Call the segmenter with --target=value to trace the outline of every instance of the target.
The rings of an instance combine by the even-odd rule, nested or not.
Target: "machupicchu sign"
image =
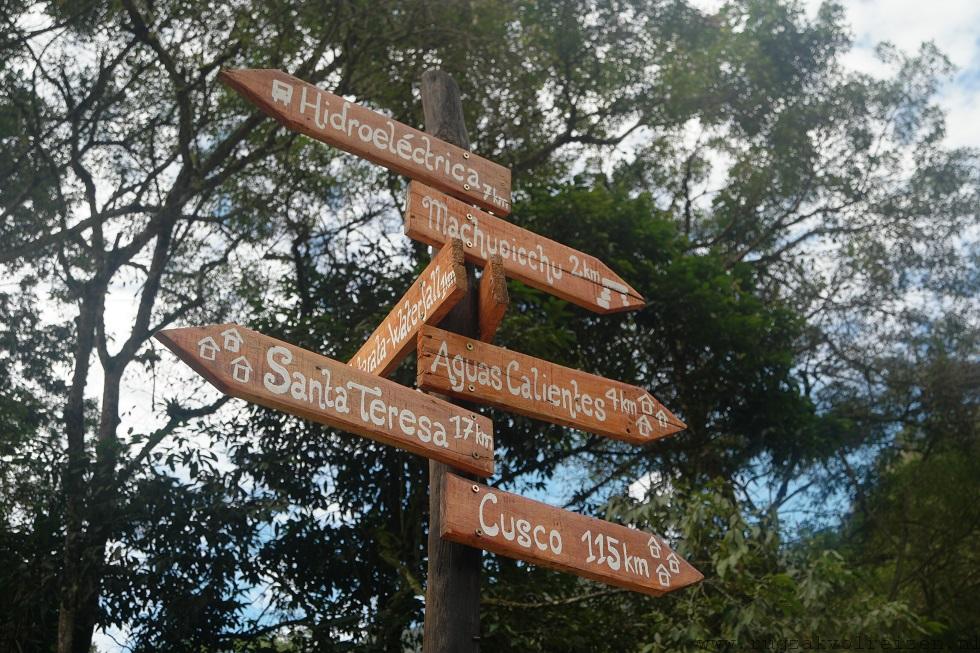
[[[659,596],[700,581],[704,576],[671,549],[662,537],[624,526],[568,511],[468,480],[453,474],[446,474],[442,491],[440,536],[445,539],[638,592]]]
[[[479,476],[491,476],[494,468],[492,423],[487,418],[442,400],[235,324],[222,324],[163,330],[155,336],[192,368],[225,394],[370,438],[444,463]]]
[[[643,297],[597,258],[532,232],[480,210],[414,180],[409,186],[409,194],[405,217],[405,232],[409,237],[431,245],[440,246],[451,238],[463,239],[467,261],[484,265],[494,253],[500,255],[506,274],[531,286],[598,313],[609,313],[640,309],[646,304]]]
[[[453,239],[432,258],[431,262],[352,358],[349,364],[365,372],[386,377],[416,344],[416,334],[423,323],[438,323],[445,315],[466,293],[468,284],[464,261],[462,241]]]
[[[682,431],[687,426],[644,389],[559,365],[430,326],[422,326],[418,335],[417,387],[472,401],[490,405],[538,419],[637,444],[641,444]]]
[[[449,143],[275,69],[239,69],[222,71],[220,79],[263,111],[289,128],[415,179],[421,180],[448,193],[484,207],[500,215],[508,215],[511,209],[511,174],[509,169]]]

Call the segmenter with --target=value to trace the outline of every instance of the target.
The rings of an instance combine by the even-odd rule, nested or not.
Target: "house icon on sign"
[[[648,415],[653,415],[655,407],[654,401],[652,399],[648,394],[644,393],[645,394],[641,395],[638,401],[640,405],[641,412]]]
[[[663,409],[659,409],[656,414],[656,418],[661,428],[666,428],[668,424],[668,419],[666,414]]]
[[[239,352],[243,341],[243,339],[235,328],[229,328],[221,333],[224,349],[230,352],[235,353]]]
[[[199,355],[202,359],[214,361],[216,354],[219,350],[217,343],[211,336],[208,336],[198,341]]]
[[[233,378],[240,383],[249,383],[252,367],[248,361],[244,356],[240,356],[231,362],[233,373]]]
[[[640,435],[644,437],[649,437],[652,433],[652,427],[648,418],[646,415],[641,415],[637,421],[637,425],[639,429]]]
[[[660,584],[665,587],[670,587],[670,574],[663,564],[659,564],[656,571],[658,578]]]
[[[655,536],[651,536],[648,542],[648,546],[651,553],[652,557],[659,559],[661,557],[662,549],[660,544],[657,540]]]
[[[667,561],[671,572],[675,574],[679,573],[680,569],[679,565],[679,561],[675,553],[672,551],[667,557]]]

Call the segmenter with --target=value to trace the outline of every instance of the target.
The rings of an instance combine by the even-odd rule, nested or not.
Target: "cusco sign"
[[[494,254],[499,254],[506,274],[531,286],[598,313],[609,313],[641,309],[645,304],[644,298],[606,265],[594,257],[539,235],[484,212],[417,182],[412,182],[409,187],[409,195],[405,218],[405,231],[409,237],[438,247],[452,238],[462,238],[467,260],[484,265]]]
[[[662,595],[700,581],[703,575],[672,550],[663,538],[631,528],[564,510],[467,480],[453,474],[446,474],[442,494],[440,535],[445,539],[628,589],[653,595]]]
[[[485,207],[501,215],[509,214],[511,209],[511,174],[509,169],[357,104],[275,69],[242,69],[222,71],[220,79],[266,113],[289,128],[415,179],[422,180],[444,191]]]
[[[670,435],[686,428],[685,424],[642,388],[562,366],[430,326],[423,326],[419,333],[417,383],[419,387],[477,402],[495,406],[531,417],[639,444]]]
[[[233,324],[164,330],[156,334],[157,338],[223,393],[357,434],[428,457],[480,476],[493,474],[493,442],[492,425],[489,419],[436,398],[355,369],[345,364]]]

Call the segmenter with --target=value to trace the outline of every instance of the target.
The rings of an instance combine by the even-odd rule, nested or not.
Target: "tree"
[[[58,614],[58,651],[87,651],[95,626],[126,625],[140,650],[263,648],[278,634],[294,633],[297,646],[389,651],[412,639],[419,617],[425,505],[422,461],[268,411],[234,409],[165,364],[148,337],[168,324],[234,320],[341,359],[353,352],[424,262],[424,253],[393,237],[404,180],[277,128],[215,82],[221,67],[279,67],[415,125],[422,121],[413,88],[424,69],[440,64],[461,82],[475,151],[513,167],[518,194],[513,220],[602,258],[649,298],[650,306],[636,315],[599,319],[517,284],[500,340],[517,350],[648,386],[691,425],[689,434],[641,450],[494,411],[503,468],[497,483],[520,489],[552,487],[569,470],[586,481],[570,492],[568,507],[594,512],[636,478],[656,472],[680,492],[677,507],[708,501],[689,488],[711,482],[726,518],[770,512],[753,504],[750,476],[773,488],[772,511],[792,499],[794,478],[878,437],[857,432],[838,414],[867,378],[866,354],[887,340],[886,319],[915,291],[953,298],[969,294],[970,265],[959,245],[977,211],[976,153],[941,146],[942,118],[931,99],[948,63],[931,47],[908,59],[888,51],[897,74],[884,82],[845,72],[838,61],[848,44],[841,8],[828,4],[810,21],[795,5],[769,0],[732,1],[710,16],[679,2],[645,0],[434,5],[425,2],[249,3],[227,6],[124,0],[117,3],[18,3],[9,7],[1,48],[0,266],[18,285],[0,305],[4,372],[11,371],[0,398],[4,460],[3,532],[11,584],[41,572],[45,582],[25,584],[18,610],[2,612],[0,634],[21,646],[51,647],[43,635],[32,640],[11,625],[27,613],[43,628]],[[771,573],[773,595],[806,577],[776,560],[777,525],[754,537],[762,554],[746,573]],[[858,592],[833,556],[810,556],[802,564],[831,570],[850,589],[820,617],[831,623],[856,606],[891,604]],[[120,427],[127,388],[158,379],[161,400],[132,433]],[[704,613],[704,633],[732,633],[730,618]],[[138,297],[132,319],[120,319],[114,301],[125,292]],[[616,640],[599,617],[581,641]],[[528,641],[546,642],[544,622],[527,621]],[[499,573],[499,597],[520,585],[509,571]],[[612,155],[626,138],[637,153],[624,161]],[[721,559],[704,557],[707,571],[724,577]],[[561,591],[580,592],[573,580],[554,581]],[[623,600],[630,615],[650,604]],[[17,409],[29,392],[37,408]]]

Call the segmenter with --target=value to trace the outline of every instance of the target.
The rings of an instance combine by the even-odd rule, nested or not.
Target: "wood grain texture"
[[[454,305],[466,294],[468,286],[462,243],[459,239],[453,239],[433,257],[430,263],[349,362],[351,366],[368,373],[383,376],[390,374],[416,343],[416,335],[422,324],[438,324]]]
[[[594,257],[522,228],[471,206],[414,180],[410,184],[405,219],[405,232],[409,237],[431,245],[439,246],[451,238],[461,238],[464,243],[467,260],[484,266],[494,254],[500,254],[507,276],[598,313],[605,314],[639,309],[645,306],[644,298],[606,265]]]
[[[362,372],[342,363],[234,324],[223,324],[164,330],[154,336],[222,392],[241,399],[354,433],[449,464],[479,476],[488,476],[493,474],[493,424],[485,417],[385,379]]]
[[[634,591],[659,596],[700,581],[704,576],[671,549],[662,537],[617,524],[578,514],[468,480],[448,473],[443,480],[441,511],[441,535],[445,539]]]
[[[559,365],[425,325],[419,332],[417,386],[422,388],[497,407],[538,419],[638,444],[643,444],[681,431],[687,426],[644,389]]]
[[[479,312],[480,332],[479,336],[482,341],[491,342],[505,314],[509,304],[509,295],[507,289],[506,278],[502,261],[499,255],[493,255],[483,271],[479,288]]]
[[[270,116],[291,129],[415,179],[421,180],[443,191],[484,207],[500,215],[509,215],[511,202],[511,174],[509,169],[438,138],[399,122],[275,69],[224,70],[219,77],[227,85]]]

